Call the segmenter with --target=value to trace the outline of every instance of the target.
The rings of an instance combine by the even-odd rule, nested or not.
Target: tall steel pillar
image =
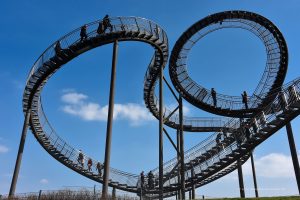
[[[255,193],[256,198],[257,198],[259,197],[258,192],[257,184],[256,175],[254,162],[253,153],[252,151],[250,154],[251,159],[251,163],[252,169],[253,178]]]
[[[14,170],[13,176],[9,193],[9,197],[13,197],[14,196],[17,182],[20,168],[22,159],[25,142],[28,128],[30,116],[31,116],[31,109],[28,109],[26,113],[23,126],[22,133],[19,146],[17,157]]]
[[[163,133],[163,125],[164,121],[163,116],[163,67],[160,67],[160,71],[159,88],[159,200],[162,200],[163,198]]]
[[[298,160],[296,147],[293,135],[291,124],[289,121],[286,125],[287,134],[289,143],[289,145],[291,153],[292,160],[294,168],[294,170],[296,178],[298,189],[299,195],[300,193],[300,175],[299,162]]]
[[[195,196],[195,184],[193,184],[192,187],[192,199],[193,199],[197,198]]]
[[[194,168],[193,167],[191,171],[192,179],[192,199],[195,199],[195,184],[194,180],[195,176]]]
[[[299,195],[300,193],[300,175],[299,162],[298,160],[296,147],[293,135],[291,124],[292,123],[288,122],[286,124],[286,128],[291,154],[294,170],[296,178],[298,189]],[[288,103],[285,92],[283,91],[282,90],[280,95],[283,109],[285,112],[287,109]]]
[[[180,94],[179,99],[179,115],[180,133],[180,161],[181,161],[180,165],[181,183],[181,196],[183,200],[185,199],[185,176],[184,171],[185,173],[184,164],[184,143],[183,126],[183,108],[182,97]]]
[[[180,163],[180,131],[181,130],[177,129],[177,150],[178,148],[177,155],[177,162]],[[181,182],[181,175],[180,170],[178,170],[178,184],[182,183]],[[182,199],[181,194],[181,190],[180,188],[177,192],[178,194],[178,198],[179,200]],[[178,164],[179,169],[180,169],[180,164]]]
[[[239,159],[237,160],[238,170],[239,186],[240,190],[240,194],[241,198],[245,198],[244,184],[243,179],[243,175],[241,163]]]
[[[110,162],[111,147],[112,129],[113,120],[114,100],[115,86],[116,70],[117,59],[118,49],[118,42],[117,40],[114,42],[113,49],[112,67],[111,74],[110,89],[109,102],[108,117],[107,124],[106,141],[105,152],[104,171],[103,178],[102,193],[102,197],[100,197],[104,200],[107,199],[108,191],[108,186]]]

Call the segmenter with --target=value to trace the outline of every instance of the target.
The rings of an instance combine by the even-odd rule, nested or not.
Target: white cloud
[[[48,184],[50,182],[46,179],[44,178],[40,180],[40,183],[43,184]]]
[[[8,147],[4,146],[5,145],[0,145],[0,153],[7,153],[9,151]]]
[[[82,119],[89,121],[106,121],[108,113],[108,105],[102,106],[96,103],[88,102],[88,96],[80,93],[72,92],[71,93],[67,93],[62,96],[61,99],[66,105],[63,106],[62,109],[65,113],[80,117]],[[114,104],[114,119],[120,119],[129,120],[130,124],[135,126],[148,121],[152,121],[154,118],[151,113],[147,110],[145,106],[143,105],[132,103],[125,104]]]
[[[283,154],[281,153],[272,153],[262,157],[254,159],[255,167],[256,172],[257,176],[269,178],[290,178],[295,176],[291,157]],[[245,170],[245,175],[251,175],[252,177],[251,161],[250,160],[243,166],[244,172]]]
[[[88,98],[86,95],[74,92],[70,92],[72,93],[67,93],[62,96],[61,98],[63,102],[71,104],[77,104],[84,103],[82,102]]]

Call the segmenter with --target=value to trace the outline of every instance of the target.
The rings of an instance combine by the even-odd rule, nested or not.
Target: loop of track
[[[80,166],[77,161],[78,151],[71,146],[59,136],[49,122],[43,110],[40,96],[43,87],[49,78],[60,68],[72,59],[89,50],[116,41],[137,41],[146,42],[154,47],[154,55],[149,65],[145,76],[144,89],[144,95],[145,103],[154,116],[158,118],[158,111],[157,100],[154,93],[160,67],[164,67],[168,59],[168,39],[163,29],[153,22],[146,19],[133,17],[120,17],[111,19],[113,30],[99,35],[96,31],[99,21],[88,24],[88,39],[80,43],[79,28],[59,39],[64,50],[60,56],[54,54],[54,43],[36,61],[28,77],[23,97],[23,111],[31,110],[30,126],[34,135],[46,151],[61,163],[80,174],[98,182],[103,183],[102,178],[95,171],[90,172]],[[251,138],[243,138],[241,147],[234,138],[223,140],[223,148],[218,147],[215,140],[217,132],[189,150],[185,154],[186,187],[188,191],[193,183],[199,187],[217,179],[235,170],[237,166],[236,162],[239,158],[243,163],[248,159],[250,151],[273,134],[282,127],[286,121],[290,121],[300,114],[300,80],[298,79],[280,88],[281,94],[273,87],[281,85],[286,72],[287,58],[287,54],[280,57],[283,61],[286,55],[286,63],[279,66],[283,74],[279,75],[272,87],[262,87],[257,94],[264,92],[261,96],[270,102],[261,102],[259,112],[251,113],[252,118],[247,120],[251,127]],[[234,118],[227,121],[217,119],[185,118],[184,131],[214,131],[227,130],[232,133],[243,135],[243,126],[238,119]],[[140,193],[138,184],[139,176],[111,168],[109,185],[125,191]],[[179,187],[178,180],[178,167],[176,158],[164,163],[164,196],[172,196]],[[178,128],[178,119],[173,116],[165,120],[165,124],[173,128]],[[158,197],[158,186],[144,192],[150,197]],[[191,177],[191,168],[195,170],[196,177]],[[170,75],[173,82],[176,78],[173,71]],[[287,104],[282,107],[282,94]],[[172,112],[165,109],[165,118]],[[241,15],[241,11],[234,11],[233,14]],[[154,174],[158,175],[158,169],[153,169]],[[175,59],[173,50],[171,61]],[[181,86],[176,84],[176,90]],[[170,72],[172,67],[172,63],[170,63]],[[178,90],[183,94],[184,90]],[[211,15],[208,19],[216,15]],[[92,162],[97,163],[97,159]],[[252,128],[257,127],[256,131]]]
[[[177,91],[190,103],[199,108],[212,113],[225,116],[236,117],[248,117],[252,116],[273,99],[271,95],[274,89],[280,87],[283,83],[287,71],[288,61],[288,52],[285,40],[278,28],[270,21],[264,17],[254,13],[243,11],[227,11],[210,15],[199,21],[194,24],[183,33],[177,41],[173,49],[170,57],[169,72],[172,82]],[[248,101],[249,109],[245,109],[241,97],[229,96],[230,95],[217,94],[217,107],[214,107],[211,92],[191,79],[187,71],[187,62],[188,54],[192,48],[197,42],[208,34],[218,30],[227,28],[238,28],[247,30],[253,33],[263,42],[266,49],[267,59],[265,69],[262,77],[253,95]]]

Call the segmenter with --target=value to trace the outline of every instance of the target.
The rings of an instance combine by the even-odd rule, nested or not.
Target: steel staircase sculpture
[[[183,34],[176,43],[171,55],[169,68],[171,79],[177,91],[188,101],[198,107],[207,111],[225,116],[246,118],[242,122],[237,118],[226,119],[222,118],[184,118],[184,131],[199,132],[217,132],[186,152],[184,160],[186,172],[186,190],[190,190],[192,184],[199,187],[211,182],[231,172],[237,168],[237,159],[244,163],[249,158],[249,154],[254,148],[300,114],[300,79],[297,79],[282,87],[287,68],[287,48],[283,37],[277,27],[264,17],[253,13],[242,11],[229,11],[211,15],[196,23]],[[138,41],[150,44],[154,49],[154,54],[145,75],[144,86],[144,100],[147,107],[157,119],[159,110],[155,93],[155,86],[159,76],[159,69],[166,66],[168,59],[168,41],[167,36],[163,29],[155,23],[146,19],[134,17],[119,17],[110,19],[113,26],[112,30],[108,30],[104,33],[98,34],[96,30],[100,21],[93,22],[88,25],[88,39],[81,41],[79,36],[80,28],[75,30],[58,40],[63,48],[59,56],[54,52],[55,43],[45,50],[35,63],[29,73],[23,97],[23,112],[31,111],[30,127],[37,140],[46,151],[57,160],[69,168],[86,177],[101,183],[104,179],[94,170],[90,172],[79,164],[77,160],[79,152],[61,138],[50,124],[42,108],[41,92],[48,79],[62,66],[81,54],[92,49],[116,41]],[[206,89],[198,85],[187,75],[185,62],[188,52],[196,42],[210,32],[223,28],[235,28],[246,28],[259,36],[266,46],[268,59],[264,74],[254,94],[260,98],[253,96],[249,102],[249,111],[243,108],[240,98],[217,94],[219,107],[213,107],[211,97]],[[111,168],[109,186],[122,190],[136,193],[140,193],[139,180],[139,175],[132,174]],[[179,166],[176,158],[164,163],[164,196],[172,196],[179,189],[178,176]],[[165,125],[177,129],[179,125],[178,115],[164,107]],[[152,198],[158,197],[158,185],[155,181],[154,187],[145,189],[145,195]],[[215,138],[219,131],[226,132],[227,137],[222,139],[221,143],[217,144]],[[154,175],[158,175],[158,169],[153,169]],[[85,155],[85,164],[89,156]],[[99,162],[93,159],[94,164]],[[193,38],[195,34],[200,37]]]

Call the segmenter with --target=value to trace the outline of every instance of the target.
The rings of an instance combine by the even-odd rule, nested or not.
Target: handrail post
[[[9,197],[13,197],[15,193],[16,186],[19,173],[21,163],[22,159],[25,142],[28,128],[29,122],[31,115],[31,109],[29,108],[26,113],[23,126],[22,133],[19,146],[17,157],[14,170],[13,176],[11,184],[9,193]]]
[[[110,89],[109,104],[108,117],[107,126],[106,141],[105,152],[104,171],[103,178],[102,193],[102,197],[100,197],[104,200],[107,199],[108,190],[108,186],[110,161],[111,147],[112,129],[113,119],[114,101],[115,81],[116,73],[116,69],[118,50],[118,40],[114,41],[113,52],[112,65],[111,76]]]

